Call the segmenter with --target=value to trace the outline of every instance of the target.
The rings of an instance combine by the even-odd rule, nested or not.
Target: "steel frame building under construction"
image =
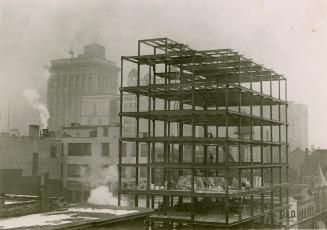
[[[287,225],[288,193],[287,106],[287,85],[286,78],[230,49],[207,50],[197,51],[184,44],[165,38],[138,40],[138,54],[134,56],[125,56],[121,58],[119,166],[118,196],[119,204],[127,197],[132,197],[136,206],[144,206],[156,209],[155,213],[148,218],[146,224],[149,229],[203,228],[280,228]],[[127,83],[126,70],[134,66],[137,70],[136,81]],[[127,97],[135,97],[136,104],[134,112],[123,106]],[[125,155],[127,145],[134,145],[135,161],[128,160]],[[123,125],[132,122],[136,123],[136,133],[130,133]],[[130,171],[135,175],[135,182],[125,181],[125,174]]]

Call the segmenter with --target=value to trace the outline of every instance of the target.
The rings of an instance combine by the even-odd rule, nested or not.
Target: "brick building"
[[[82,99],[83,96],[93,95],[116,95],[117,93],[118,79],[117,81],[119,69],[116,65],[115,62],[107,60],[105,54],[105,48],[97,43],[93,43],[84,47],[84,54],[81,54],[76,57],[72,56],[69,58],[52,60],[50,70],[51,75],[48,83],[47,98],[47,102],[50,114],[49,127],[50,130],[58,131],[61,127],[70,125],[70,123],[81,123]]]
[[[4,137],[0,138],[0,192],[9,193],[28,194],[32,194],[36,195],[38,192],[41,174],[45,174],[48,180],[48,184],[50,185],[50,193],[58,195],[61,191],[61,181],[62,173],[61,169],[62,159],[62,146],[61,141],[39,136],[39,126],[30,126],[30,135],[25,137],[19,136]]]
[[[114,175],[105,175],[105,170],[110,166],[116,165],[118,161],[118,126],[85,126],[74,124],[69,127],[63,127],[62,132],[62,136],[56,139],[63,141],[63,185],[67,193],[69,201],[76,202],[86,201],[89,196],[90,190],[101,184],[108,185],[108,182],[113,182],[116,180]],[[113,178],[105,178],[108,176]]]

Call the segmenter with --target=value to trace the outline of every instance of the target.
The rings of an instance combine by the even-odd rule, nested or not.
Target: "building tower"
[[[308,144],[308,108],[306,105],[290,101],[288,107],[288,121],[289,125],[288,130],[288,134],[289,150],[290,152],[298,148],[304,151],[305,149],[309,147]]]
[[[211,227],[218,228],[277,228],[287,224],[286,214],[288,206],[287,98],[286,78],[260,65],[232,50],[226,49],[198,51],[167,38],[138,40],[138,55],[121,57],[120,120],[118,202],[127,198],[134,200],[135,206],[144,206],[153,208],[157,211],[147,219],[147,227],[154,230],[161,226],[165,229],[186,228],[194,227],[207,229]],[[130,85],[126,84],[126,71],[132,62],[137,70],[136,82]],[[123,105],[126,94],[129,98],[134,95],[137,105],[134,110],[125,111]],[[125,158],[126,144],[134,144],[136,151],[134,161]],[[124,124],[136,120],[136,132],[132,134],[124,132]],[[124,175],[131,170],[136,177],[133,183],[124,181]],[[139,78],[147,72],[148,80],[145,84]],[[139,102],[147,98],[146,108]],[[146,133],[140,124],[146,124]],[[152,53],[143,54],[144,50]]]
[[[117,95],[118,91],[118,75],[119,69],[114,62],[107,60],[105,56],[105,48],[97,43],[93,43],[84,47],[84,53],[74,57],[71,51],[71,58],[52,60],[50,70],[51,75],[48,82],[47,101],[50,114],[49,125],[49,129],[55,131],[59,130],[64,126],[70,126],[71,123],[81,123],[82,98],[83,96],[108,95]]]

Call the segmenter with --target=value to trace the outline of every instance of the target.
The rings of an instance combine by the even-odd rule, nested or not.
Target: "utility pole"
[[[7,131],[10,132],[10,103],[8,98],[8,102],[7,115]]]

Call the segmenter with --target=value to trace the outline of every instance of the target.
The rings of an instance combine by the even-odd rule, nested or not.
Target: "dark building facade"
[[[147,228],[152,229],[201,229],[222,228],[226,229],[257,228],[282,228],[287,226],[288,192],[287,103],[286,78],[229,49],[209,50],[199,51],[167,38],[139,40],[138,44],[138,54],[134,56],[126,56],[121,59],[120,125],[119,153],[119,202],[127,197],[135,200],[136,207],[142,204],[157,211],[147,219]],[[135,144],[136,153],[135,162],[128,162],[123,159],[124,146],[129,143]],[[137,70],[136,81],[126,84],[124,72],[133,62]],[[134,183],[126,184],[122,179],[124,170],[133,169],[136,176]],[[122,106],[125,98],[135,97],[136,105],[133,111],[127,110]],[[125,132],[124,124],[136,122],[135,133]],[[140,159],[143,146],[148,153],[145,161]],[[148,78],[146,82],[139,80],[145,71]],[[154,53],[142,54],[146,48]],[[142,173],[146,175],[146,180],[141,180]],[[144,109],[141,99],[147,102]]]
[[[84,47],[84,54],[81,54],[76,57],[72,56],[69,58],[53,60],[51,62],[50,72],[51,74],[48,83],[47,98],[47,102],[50,114],[49,125],[49,130],[56,131],[60,130],[64,126],[68,126],[72,123],[81,123],[82,99],[83,96],[98,95],[117,95],[118,77],[119,69],[114,62],[107,60],[105,54],[105,48],[97,43],[93,43]]]
[[[63,194],[62,181],[62,142],[58,140],[54,140],[47,137],[40,137],[39,132],[39,127],[33,124],[30,128],[30,136],[8,137],[4,137],[0,138],[0,193],[8,193],[21,194],[38,195],[41,181],[41,176],[44,175],[46,183],[49,187],[49,191],[52,196],[59,196]]]

